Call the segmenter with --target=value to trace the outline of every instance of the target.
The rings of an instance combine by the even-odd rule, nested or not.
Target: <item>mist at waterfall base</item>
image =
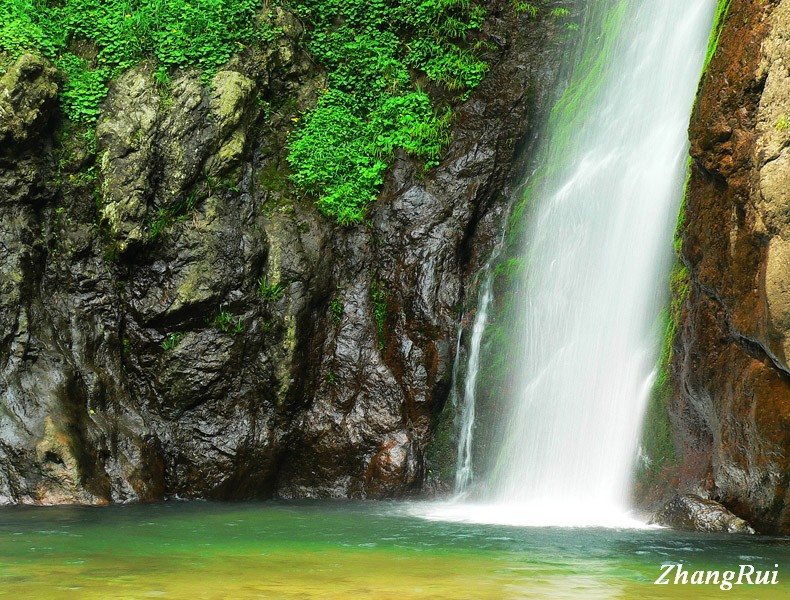
[[[526,212],[525,273],[517,291],[523,324],[513,356],[518,357],[520,374],[514,393],[501,399],[506,411],[496,433],[499,444],[489,473],[476,474],[471,453],[474,422],[462,423],[455,502],[417,509],[429,518],[522,525],[635,527],[642,524],[629,514],[629,494],[645,409],[654,379],[660,344],[659,315],[666,301],[674,225],[679,208],[688,155],[687,128],[713,19],[715,0],[639,0],[620,5],[624,12],[618,25],[597,35],[585,35],[586,44],[609,45],[599,85],[571,115],[552,115],[538,172],[542,174]],[[474,419],[476,378],[480,368],[479,329],[486,327],[479,317],[474,327],[463,389],[462,419]],[[580,113],[585,116],[568,130],[568,121]],[[488,312],[486,295],[477,316]],[[597,48],[582,48],[582,54],[599,52]]]

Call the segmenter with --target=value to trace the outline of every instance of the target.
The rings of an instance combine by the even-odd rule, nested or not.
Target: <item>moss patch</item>
[[[690,274],[682,259],[681,250],[683,230],[685,226],[685,208],[691,173],[691,160],[689,160],[684,188],[684,194],[678,214],[674,239],[675,261],[670,277],[670,306],[662,312],[663,334],[656,379],[650,394],[645,416],[641,442],[641,446],[643,455],[635,476],[638,489],[651,490],[665,482],[677,460],[669,409],[669,403],[674,392],[672,377],[673,351],[682,317],[682,311],[690,290]]]
[[[723,25],[730,8],[731,0],[718,0],[716,10],[714,15],[714,19],[712,31],[709,41],[704,66],[705,71],[716,52],[723,27]]]

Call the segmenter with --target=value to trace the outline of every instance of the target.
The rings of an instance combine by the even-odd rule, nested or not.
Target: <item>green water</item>
[[[684,534],[662,530],[621,530],[526,528],[428,521],[410,514],[415,505],[371,503],[367,504],[299,503],[217,504],[198,502],[102,508],[0,508],[0,598],[181,598],[188,599],[253,598],[497,599],[512,598],[789,598],[790,550],[788,539]],[[735,569],[744,561],[769,570],[779,563],[779,586],[742,586],[725,593],[714,586],[652,586],[662,562],[684,562],[686,569]]]

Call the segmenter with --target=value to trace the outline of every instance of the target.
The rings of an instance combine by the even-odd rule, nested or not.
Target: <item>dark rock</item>
[[[293,119],[314,103],[325,78],[302,49],[300,23],[279,8],[270,13],[285,35],[268,50],[233,59],[206,87],[195,72],[176,73],[169,88],[158,87],[149,64],[130,70],[112,84],[98,123],[96,149],[62,123],[57,132],[30,118],[28,152],[0,152],[0,503],[90,503],[148,501],[170,496],[227,499],[281,497],[394,497],[419,492],[425,477],[425,453],[447,394],[460,304],[496,240],[521,143],[529,137],[534,115],[548,108],[564,37],[554,20],[539,22],[514,12],[508,0],[490,2],[487,33],[502,41],[491,53],[491,73],[457,112],[452,142],[441,165],[427,173],[407,155],[398,157],[367,224],[342,228],[318,213],[312,200],[296,195],[288,183],[284,149]],[[387,306],[383,331],[373,313],[382,303]]]

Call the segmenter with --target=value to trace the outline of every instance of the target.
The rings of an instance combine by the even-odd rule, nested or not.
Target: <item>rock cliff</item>
[[[296,194],[288,179],[284,146],[295,119],[315,102],[326,76],[303,49],[301,23],[282,10],[275,14],[281,39],[264,51],[248,52],[232,60],[205,85],[197,72],[179,71],[163,86],[152,64],[141,63],[112,82],[94,132],[66,121],[57,111],[58,74],[45,60],[26,54],[13,62],[0,81],[0,503],[44,504],[149,501],[167,497],[231,499],[273,497],[389,497],[419,491],[425,476],[425,450],[448,392],[460,306],[497,235],[516,158],[530,134],[536,112],[546,107],[565,35],[557,23],[515,11],[508,0],[490,2],[483,30],[491,69],[470,99],[454,108],[452,138],[439,166],[427,172],[405,155],[398,157],[365,224],[342,227],[319,213],[312,200]]]
[[[790,346],[790,109],[790,5],[789,1],[732,0],[716,51],[702,81],[690,128],[692,164],[682,231],[682,259],[689,271],[688,294],[683,304],[671,367],[674,391],[668,405],[678,456],[666,479],[670,487],[718,502],[763,533],[790,532]]]

